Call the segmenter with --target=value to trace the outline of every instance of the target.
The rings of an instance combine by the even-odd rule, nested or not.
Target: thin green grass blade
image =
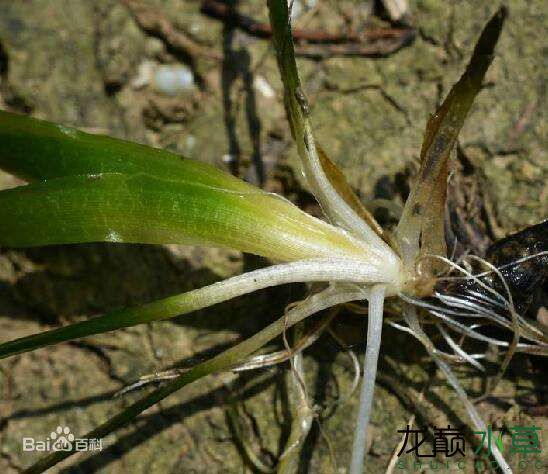
[[[443,223],[444,217],[450,154],[474,100],[481,89],[483,79],[494,57],[494,50],[499,38],[508,10],[502,6],[485,26],[473,52],[472,57],[464,73],[458,82],[454,85],[441,106],[427,123],[425,135],[421,151],[421,165],[418,177],[407,201],[396,232],[396,237],[404,263],[408,266],[414,266],[420,254],[445,255],[446,249]]]
[[[44,180],[75,175],[97,175],[103,173],[144,174],[157,177],[216,186],[226,189],[241,190],[248,190],[253,187],[242,181],[209,165],[183,158],[170,152],[105,136],[85,133],[73,128],[0,110],[0,168],[28,181]]]
[[[357,274],[351,270],[340,271],[337,261],[331,266],[332,272],[328,271],[330,259],[315,259],[271,266],[240,275],[194,290],[155,301],[138,307],[117,310],[99,317],[17,339],[0,344],[0,359],[61,342],[131,326],[163,320],[185,314],[223,302],[251,292],[273,286],[295,282],[315,281],[319,282],[336,281],[363,281],[363,275]],[[361,268],[365,268],[367,264],[357,264]]]
[[[88,336],[146,323],[168,319],[180,315],[186,314],[208,305],[196,298],[196,290],[158,300],[135,308],[126,308],[114,311],[101,316],[17,339],[0,344],[0,359],[27,352],[43,347]]]
[[[341,173],[335,170],[334,166],[327,157],[316,145],[311,123],[308,103],[301,86],[295,55],[290,20],[289,6],[287,0],[268,0],[268,4],[279,70],[284,88],[284,103],[291,130],[303,167],[303,171],[312,192],[320,204],[324,213],[333,222],[349,231],[388,256],[392,251],[377,233],[379,229],[373,230],[367,223],[373,219],[362,219],[367,213],[359,203],[359,199],[348,185]],[[394,254],[391,260],[396,260]]]
[[[362,292],[331,293],[331,289],[326,292],[314,295],[302,304],[301,308],[295,308],[250,338],[214,357],[194,367],[163,387],[159,388],[113,417],[96,429],[86,434],[84,438],[91,439],[104,437],[133,420],[144,411],[185,386],[210,374],[228,369],[253,353],[287,329],[312,314],[334,305],[361,298]],[[25,471],[29,474],[41,473],[75,453],[74,451],[58,451],[46,456]]]
[[[282,261],[349,253],[357,256],[363,252],[353,240],[337,229],[304,213],[288,201],[250,186],[246,191],[236,191],[199,183],[180,180],[170,180],[149,175],[99,174],[101,175],[64,177],[7,190],[0,192],[0,221],[2,225],[0,246],[20,247],[104,241],[111,242],[160,244],[177,243],[228,247]]]

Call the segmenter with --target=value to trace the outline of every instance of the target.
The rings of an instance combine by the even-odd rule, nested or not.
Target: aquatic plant
[[[169,395],[210,374],[260,367],[290,359],[297,391],[302,395],[302,411],[293,427],[287,449],[280,458],[280,472],[290,472],[312,422],[305,394],[299,386],[302,344],[291,349],[284,336],[288,328],[325,309],[355,301],[367,301],[367,343],[351,459],[350,472],[356,474],[363,472],[366,434],[372,406],[385,303],[391,299],[400,301],[405,324],[390,320],[390,325],[414,335],[424,346],[464,404],[476,430],[485,431],[485,425],[451,369],[451,362],[467,362],[478,368],[479,362],[451,338],[450,331],[507,348],[499,378],[515,352],[547,353],[546,333],[519,314],[506,272],[531,262],[545,267],[547,251],[541,246],[522,258],[500,264],[473,257],[455,263],[447,255],[444,219],[451,151],[488,68],[506,16],[506,9],[500,8],[484,28],[464,73],[427,124],[418,174],[394,233],[385,231],[358,199],[342,174],[316,142],[295,58],[288,5],[285,0],[268,0],[272,30],[283,85],[286,112],[308,184],[324,212],[327,222],[311,217],[280,196],[268,193],[214,168],[164,151],[106,137],[86,134],[75,129],[0,111],[0,167],[31,184],[0,192],[1,246],[22,247],[93,242],[167,244],[178,243],[226,247],[266,257],[278,263],[189,292],[0,344],[0,359],[57,343],[182,315],[267,287],[295,282],[320,283],[309,297],[287,309],[282,317],[250,338],[184,372],[168,375],[169,381],[87,434],[85,438],[103,438]],[[495,339],[468,323],[474,317],[509,330],[511,341]],[[436,321],[436,327],[454,353],[438,350],[423,328],[425,314]],[[38,461],[28,472],[43,472],[75,451],[57,451]],[[280,334],[288,346],[283,353],[254,356],[255,352]],[[512,472],[496,445],[491,452],[503,472]]]

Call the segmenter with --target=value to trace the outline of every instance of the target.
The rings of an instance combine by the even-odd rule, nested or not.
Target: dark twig
[[[297,55],[317,59],[333,56],[352,56],[383,57],[393,53],[412,42],[416,34],[415,30],[411,28],[374,28],[358,33],[354,31],[350,31],[343,33],[331,33],[319,30],[307,29],[293,29],[292,34],[297,45],[295,51]],[[222,21],[240,29],[250,35],[261,38],[269,38],[273,35],[270,23],[260,22],[251,17],[239,13],[224,2],[217,0],[204,0],[202,3],[201,12],[208,16]]]
[[[325,44],[321,45],[316,44],[298,45],[294,48],[297,56],[318,60],[338,56],[350,57],[354,56],[374,58],[379,58],[388,56],[411,44],[415,38],[415,31],[410,29],[394,30],[399,32],[399,36],[375,41],[370,43]]]
[[[120,0],[129,10],[141,28],[149,34],[153,36],[157,37],[165,42],[172,48],[190,57],[205,57],[220,60],[220,55],[201,45],[186,33],[173,25],[168,18],[155,8],[143,4],[137,0]]]
[[[272,29],[270,23],[260,22],[251,17],[241,14],[224,2],[217,0],[204,0],[202,3],[201,12],[209,17],[229,23],[233,26],[238,28],[253,36],[264,38],[270,38],[272,34]],[[360,38],[357,34],[352,32],[344,34],[331,34],[316,30],[301,30],[297,29],[293,31],[293,36],[295,41],[305,41],[317,43],[332,43],[359,42]]]

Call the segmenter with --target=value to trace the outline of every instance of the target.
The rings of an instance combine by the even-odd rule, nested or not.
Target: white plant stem
[[[364,374],[360,394],[360,401],[357,421],[354,436],[349,474],[362,474],[364,465],[367,430],[372,409],[372,404],[373,400],[378,359],[380,349],[382,329],[383,317],[384,300],[386,288],[382,285],[376,285],[371,288],[369,298],[369,313],[368,318],[367,341],[364,363]]]
[[[311,259],[276,265],[239,275],[217,283],[193,291],[180,296],[187,296],[192,303],[193,311],[255,291],[269,287],[298,282],[339,282],[369,284],[380,283],[386,285],[389,293],[394,294],[399,284],[391,275],[386,273],[382,268],[377,268],[364,262],[347,259],[325,259]]]

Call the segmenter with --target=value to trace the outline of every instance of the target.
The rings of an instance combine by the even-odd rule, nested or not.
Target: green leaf
[[[98,317],[13,340],[0,344],[0,359],[66,341],[77,339],[82,337],[111,331],[140,324],[163,320],[188,313],[208,305],[203,299],[196,298],[198,292],[196,290],[155,301],[135,308],[126,308],[114,311]]]
[[[494,50],[499,38],[508,10],[502,6],[485,26],[473,52],[472,57],[462,77],[453,87],[441,106],[428,121],[421,151],[421,165],[418,176],[406,204],[396,232],[396,239],[406,266],[414,266],[419,255],[445,255],[446,251],[444,228],[444,217],[448,175],[450,169],[449,156],[474,100],[481,89],[483,79],[493,59]]]
[[[321,206],[323,211],[330,221],[346,229],[372,246],[387,254],[392,252],[382,239],[382,230],[361,204],[359,199],[348,185],[342,174],[316,144],[309,115],[309,106],[301,86],[295,55],[290,20],[288,0],[268,0],[268,4],[274,44],[276,50],[278,66],[284,88],[284,103],[291,130],[309,187]]]
[[[199,364],[170,382],[134,403],[83,437],[87,439],[101,439],[125,425],[149,408],[153,406],[171,394],[196,381],[210,374],[227,369],[255,351],[282,332],[284,328],[284,318],[281,318],[255,335],[243,342],[204,362]],[[75,450],[64,450],[54,452],[44,457],[23,472],[28,474],[41,473],[74,454]],[[295,323],[291,322],[286,326],[288,327]]]
[[[204,184],[237,190],[254,189],[250,185],[209,165],[183,158],[170,152],[105,136],[88,134],[69,127],[31,118],[27,116],[0,111],[0,168],[28,181],[43,180],[76,175],[95,175],[104,173],[142,174],[175,180]]]
[[[114,431],[130,422],[144,411],[171,394],[192,383],[210,374],[229,369],[260,348],[298,322],[315,313],[332,306],[361,298],[363,293],[359,291],[333,292],[327,290],[311,296],[311,297],[251,337],[212,358],[201,363],[181,375],[171,382],[159,388],[114,416],[97,428],[82,437],[88,439],[103,438]],[[54,452],[44,457],[24,472],[29,473],[41,473],[75,453],[75,450]]]
[[[244,190],[224,189],[207,184],[179,179],[171,180],[143,174],[126,175],[106,173],[97,175],[63,177],[0,192],[0,221],[2,225],[0,245],[18,247],[103,241],[157,244],[180,243],[232,248],[282,261],[342,254],[358,256],[364,251],[354,241],[339,230],[304,213],[288,201],[245,184]]]
[[[101,316],[62,327],[27,336],[0,344],[0,359],[65,341],[136,325],[158,321],[193,312],[240,296],[255,291],[272,286],[296,282],[358,281],[362,278],[358,276],[348,276],[346,272],[335,270],[335,274],[329,272],[334,268],[330,265],[331,259],[316,259],[271,266],[242,274],[213,284],[152,302],[138,307],[116,310]],[[367,265],[364,261],[363,268]]]

